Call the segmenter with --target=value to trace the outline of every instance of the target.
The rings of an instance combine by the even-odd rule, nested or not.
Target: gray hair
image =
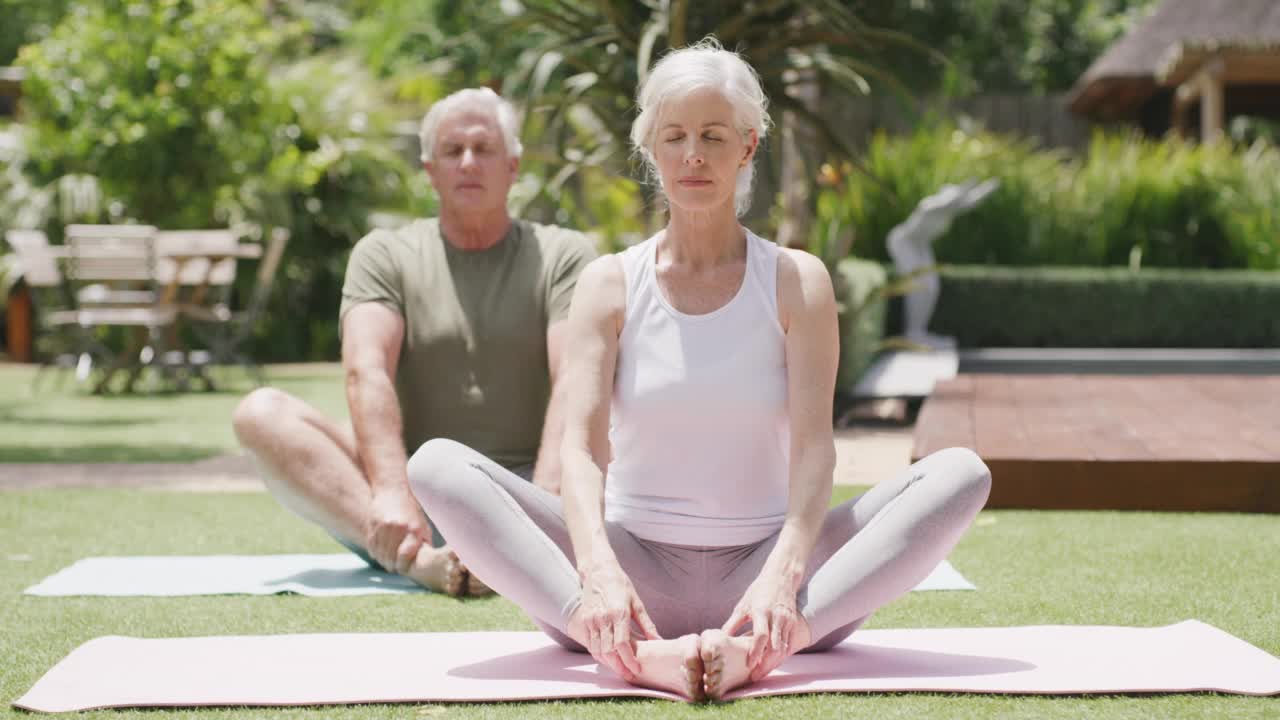
[[[516,112],[511,103],[498,95],[490,88],[483,87],[459,90],[434,103],[425,115],[421,123],[419,134],[422,162],[432,161],[437,130],[443,119],[457,110],[480,108],[492,113],[501,131],[508,155],[518,158],[522,156],[523,148],[518,136],[518,124]]]
[[[737,54],[724,49],[715,38],[709,37],[691,46],[669,52],[652,69],[637,93],[638,115],[632,125],[630,137],[634,149],[644,160],[648,176],[661,187],[661,180],[652,151],[661,109],[667,101],[682,98],[697,90],[709,88],[719,92],[732,104],[736,129],[744,135],[754,129],[759,142],[763,142],[771,123],[767,110],[768,102],[758,76],[752,67]],[[738,172],[734,196],[735,211],[740,217],[749,208],[754,174],[754,159]]]

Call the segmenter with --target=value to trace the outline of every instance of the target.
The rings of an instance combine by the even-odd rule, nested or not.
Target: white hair
[[[487,87],[459,90],[434,103],[425,115],[421,123],[419,135],[422,162],[430,162],[433,158],[436,135],[441,122],[449,115],[463,109],[480,109],[491,112],[501,131],[506,149],[509,155],[517,158],[521,157],[523,150],[518,134],[518,124],[516,112],[512,104]]]
[[[733,108],[735,128],[745,136],[753,129],[759,142],[763,142],[771,123],[767,110],[768,102],[758,76],[752,67],[734,52],[726,50],[713,38],[709,37],[691,46],[669,52],[652,69],[637,93],[638,115],[632,125],[630,137],[634,149],[644,160],[648,175],[661,187],[661,180],[652,150],[661,111],[666,102],[683,98],[698,90],[710,88],[722,94]],[[754,155],[752,161],[738,172],[734,195],[735,211],[740,217],[750,206],[754,169]]]

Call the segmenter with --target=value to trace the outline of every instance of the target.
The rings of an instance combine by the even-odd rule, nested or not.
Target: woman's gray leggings
[[[797,602],[814,638],[809,651],[828,649],[849,636],[875,610],[909,591],[947,556],[987,500],[991,477],[984,463],[970,450],[952,447],[927,456],[891,480],[881,482],[862,495],[827,512]],[[453,441],[437,439],[425,443],[408,462],[410,489],[467,568],[492,589],[516,603],[561,645],[580,651],[584,649],[565,635],[569,618],[580,602],[580,585],[560,498],[536,487],[473,450]],[[722,626],[763,565],[777,539],[777,533],[754,544],[728,547],[693,547],[642,540],[614,523],[605,523],[612,549],[662,636],[672,638]]]

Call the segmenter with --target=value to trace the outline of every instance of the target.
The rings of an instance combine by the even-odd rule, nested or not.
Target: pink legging
[[[991,477],[984,463],[969,449],[951,448],[930,455],[893,478],[827,512],[797,602],[814,638],[810,651],[827,649],[849,636],[874,611],[910,590],[947,556],[987,500]],[[468,447],[449,440],[432,440],[423,445],[408,462],[408,477],[413,493],[468,569],[498,593],[519,605],[557,642],[576,651],[584,649],[565,635],[569,618],[580,602],[580,585],[560,498],[536,487]],[[618,524],[605,523],[611,547],[662,636],[672,638],[722,626],[763,565],[777,539],[777,533],[748,546],[694,547],[639,539]]]

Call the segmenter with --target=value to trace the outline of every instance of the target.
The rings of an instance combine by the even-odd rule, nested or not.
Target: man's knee
[[[232,423],[234,431],[243,446],[253,446],[264,430],[279,424],[282,415],[291,403],[291,398],[285,393],[274,388],[264,387],[250,392],[237,406],[232,415]]]

